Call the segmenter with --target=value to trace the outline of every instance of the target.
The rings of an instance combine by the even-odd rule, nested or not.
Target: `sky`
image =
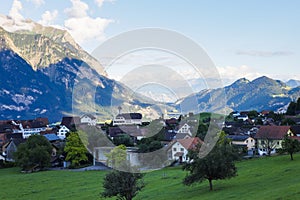
[[[300,57],[300,1],[296,0],[254,0],[248,1],[228,0],[224,1],[214,0],[189,0],[183,1],[165,0],[161,1],[156,0],[58,0],[1,0],[0,14],[10,16],[15,20],[31,19],[44,25],[49,25],[68,30],[77,42],[89,53],[106,40],[124,32],[145,27],[155,27],[175,31],[191,39],[203,48],[215,64],[225,83],[230,83],[236,79],[245,77],[251,80],[263,75],[282,80],[295,79],[300,79],[300,69],[299,65]],[[121,74],[116,70],[107,70],[112,78],[120,79]],[[146,53],[142,56],[131,55],[131,59],[135,56],[140,57],[136,60],[152,55]],[[188,77],[194,73],[187,70],[183,74]],[[129,62],[125,67],[133,64]]]

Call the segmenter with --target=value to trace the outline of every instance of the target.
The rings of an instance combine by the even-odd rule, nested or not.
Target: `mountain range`
[[[157,118],[167,110],[177,109],[186,112],[192,111],[197,112],[207,111],[217,112],[224,109],[218,102],[225,102],[226,110],[276,110],[286,107],[290,101],[300,97],[300,81],[292,80],[286,83],[266,77],[261,77],[252,81],[242,78],[232,84],[223,88],[204,90],[181,99],[176,102],[163,105],[150,98],[134,92],[121,83],[108,78],[105,70],[99,62],[80,47],[66,31],[50,27],[44,27],[32,21],[26,20],[31,26],[30,30],[20,30],[12,32],[0,27],[0,119],[25,119],[46,116],[52,121],[59,121],[63,115],[79,114],[90,112],[107,119],[118,113],[118,107],[121,106],[124,112],[140,112],[147,118]]]
[[[118,112],[118,107],[121,106],[124,111],[141,112],[145,115],[153,118],[159,116],[160,109],[154,101],[141,95],[134,93],[128,88],[120,83],[106,77],[106,73],[100,63],[81,48],[66,31],[61,30],[51,27],[44,27],[38,24],[29,21],[33,27],[30,31],[23,31],[9,32],[0,27],[0,75],[1,79],[0,86],[0,119],[16,119],[21,118],[25,119],[46,116],[52,121],[59,121],[63,115],[67,115],[87,113],[92,113],[106,118],[110,118]]]
[[[226,110],[238,110],[236,111],[255,110],[261,111],[264,110],[274,110],[272,111],[284,110],[287,106],[292,100],[296,100],[300,95],[300,87],[290,87],[285,83],[279,80],[274,80],[265,76],[250,81],[244,78],[240,79],[236,81],[232,84],[223,88],[214,89],[208,90],[203,90],[195,94],[189,96],[180,100],[175,104],[183,104],[192,100],[190,99],[196,99],[198,103],[199,112],[216,111],[220,110],[225,108],[220,108],[218,102],[225,100],[224,107],[226,104]]]

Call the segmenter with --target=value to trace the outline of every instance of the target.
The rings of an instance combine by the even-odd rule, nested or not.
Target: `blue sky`
[[[300,1],[294,0],[285,1],[281,0],[254,0],[248,1],[228,0],[224,1],[212,0],[191,0],[183,1],[165,0],[161,1],[155,0],[66,0],[3,0],[0,9],[2,15],[19,14],[26,19],[28,18],[49,25],[54,25],[71,30],[73,36],[87,51],[91,51],[108,38],[129,30],[146,27],[155,27],[164,28],[176,31],[192,39],[204,48],[215,63],[219,70],[222,77],[233,80],[244,77],[251,79],[264,75],[283,80],[294,78],[300,79],[300,69],[299,65],[300,57]],[[86,20],[92,23],[98,23],[98,29],[84,27]],[[86,37],[82,37],[79,26],[91,33]],[[12,10],[12,6],[18,7],[20,2],[22,8]],[[73,22],[76,18],[78,23]],[[41,19],[44,13],[44,20]]]

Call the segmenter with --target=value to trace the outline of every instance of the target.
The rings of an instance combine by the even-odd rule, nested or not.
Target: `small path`
[[[82,168],[76,169],[71,169],[60,167],[53,168],[49,168],[48,170],[53,171],[73,171],[77,172],[88,171],[99,171],[108,170],[112,169],[108,167],[103,165],[104,166],[90,166]]]

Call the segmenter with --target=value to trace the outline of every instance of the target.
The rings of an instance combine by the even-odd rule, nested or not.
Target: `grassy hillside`
[[[182,185],[182,180],[186,173],[179,168],[169,168],[153,172],[146,174],[145,179],[146,187],[135,199],[196,199],[278,199],[297,199],[300,194],[300,154],[296,154],[295,161],[290,161],[288,156],[282,156],[249,160],[237,163],[238,171],[238,176],[230,180],[214,181],[214,192],[208,192],[208,183],[206,182],[189,187]],[[99,194],[102,190],[102,180],[106,172],[93,171],[85,172],[61,171],[52,171],[29,174],[21,174],[17,168],[0,170],[1,184],[0,199],[92,199],[101,199]]]

